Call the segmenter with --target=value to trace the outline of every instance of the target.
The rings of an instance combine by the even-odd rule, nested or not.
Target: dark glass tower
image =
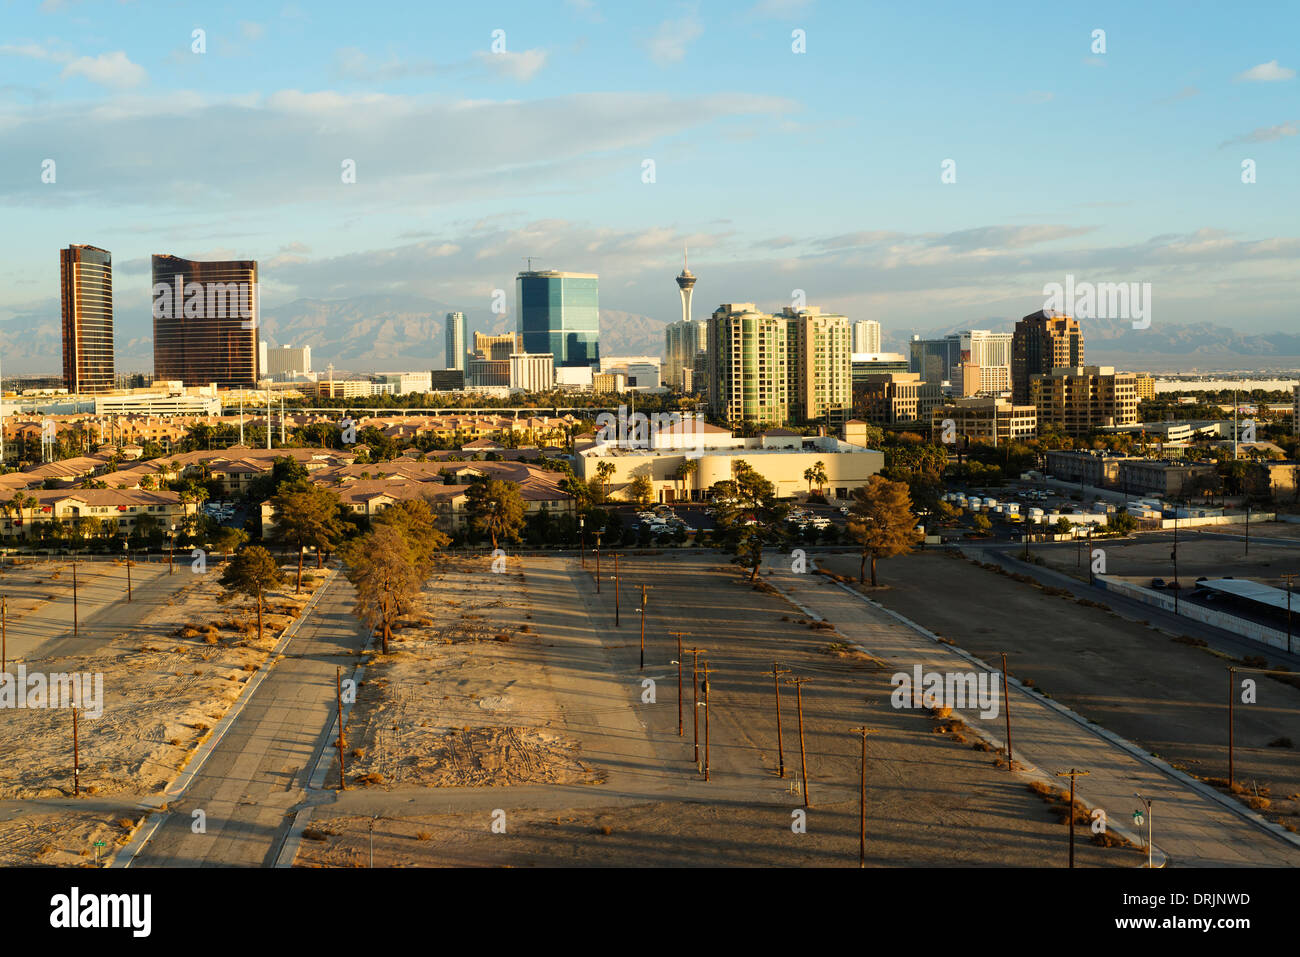
[[[522,271],[517,275],[518,330],[525,353],[553,353],[556,366],[599,366],[599,331],[598,276],[593,274],[548,271]]]
[[[256,261],[195,262],[168,255],[156,255],[152,257],[154,333],[154,368],[156,380],[180,380],[187,386],[215,384],[227,388],[254,387],[258,379],[258,267]]]
[[[63,382],[70,393],[103,393],[111,391],[115,384],[111,253],[94,246],[74,244],[60,251],[62,312]]]

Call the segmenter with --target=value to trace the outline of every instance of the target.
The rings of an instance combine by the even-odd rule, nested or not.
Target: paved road
[[[963,549],[982,560],[993,562],[1011,571],[1029,576],[1043,584],[1066,589],[1073,595],[1101,602],[1123,617],[1133,621],[1146,621],[1172,634],[1186,634],[1205,640],[1212,648],[1238,656],[1260,655],[1263,650],[1262,645],[1216,627],[1198,622],[1112,591],[1088,584],[1058,571],[1021,561],[1016,556],[1021,549],[980,546]],[[1300,654],[1290,654],[1272,647],[1266,653],[1277,662],[1300,670]]]
[[[1010,690],[1015,758],[1048,775],[1070,767],[1090,770],[1090,776],[1079,779],[1079,797],[1090,805],[1103,808],[1117,824],[1129,816],[1136,805],[1135,790],[1155,797],[1155,844],[1175,866],[1300,866],[1300,849],[1209,796],[1210,787],[1177,777],[1104,736],[1087,723],[1074,720],[1046,700],[1013,684]],[[792,574],[783,564],[775,564],[772,581],[799,602],[837,625],[841,632],[877,656],[897,662],[899,671],[910,672],[917,663],[927,672],[970,672],[973,663],[958,651],[930,639],[883,608],[820,575]],[[1003,716],[984,721],[974,709],[955,709],[970,725],[1001,745]]]
[[[130,864],[136,867],[179,866],[270,866],[291,820],[288,811],[304,799],[313,759],[334,713],[336,665],[350,672],[357,661],[349,652],[362,648],[367,634],[352,612],[355,592],[345,578],[337,574],[326,584],[314,610],[304,617],[280,660],[257,689],[178,801]],[[202,810],[206,816],[206,833],[193,833],[194,810]]]

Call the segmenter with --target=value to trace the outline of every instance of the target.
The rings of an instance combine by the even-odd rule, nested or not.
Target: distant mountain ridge
[[[472,344],[474,330],[496,335],[516,328],[514,315],[495,315],[487,310],[406,295],[384,294],[334,300],[300,299],[262,311],[262,337],[272,344],[311,345],[314,367],[322,371],[330,362],[343,371],[391,371],[444,367],[444,313],[457,310],[466,313],[467,341]],[[1292,369],[1300,367],[1300,332],[1246,333],[1208,322],[1181,324],[1155,322],[1146,330],[1134,330],[1128,320],[1083,320],[1087,362],[1164,371],[1183,367],[1205,369],[1259,368]],[[57,300],[40,308],[12,314],[0,323],[0,356],[4,373],[58,373],[61,368],[61,346]],[[602,355],[662,355],[664,329],[670,320],[613,309],[600,309],[600,345]],[[117,366],[120,371],[152,371],[152,330],[147,308],[121,303],[117,310]],[[1017,320],[991,317],[918,332],[928,338],[975,328],[1009,333]],[[885,319],[883,349],[907,353],[911,332],[890,328]]]

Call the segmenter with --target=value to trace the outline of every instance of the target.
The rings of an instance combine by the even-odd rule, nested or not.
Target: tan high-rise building
[[[497,335],[487,335],[475,331],[473,351],[477,358],[499,361],[508,361],[511,355],[522,352],[522,338],[514,333],[508,333]]]
[[[843,315],[824,314],[815,306],[797,310],[786,306],[781,316],[787,323],[789,415],[796,421],[817,421],[827,418],[838,428],[852,407],[852,338],[849,320]]]
[[[152,256],[154,352],[154,379],[182,381],[186,386],[214,384],[227,388],[254,387],[260,374],[257,331],[260,324],[257,261],[194,262],[169,255]]]
[[[927,431],[930,427],[933,409],[944,402],[941,383],[925,381],[919,372],[875,374],[866,376],[854,391],[854,415],[871,423],[883,426],[916,425]]]
[[[93,246],[74,244],[60,251],[62,315],[63,382],[70,393],[94,394],[112,391],[115,386],[112,270],[110,252]]]
[[[1026,440],[1037,434],[1037,414],[1035,406],[1016,406],[1006,399],[990,396],[977,396],[958,399],[950,403],[935,407],[931,412],[932,438],[936,441],[944,441],[944,434],[951,424],[952,435],[958,439],[963,437],[1002,445],[1013,440]]]
[[[1074,318],[1061,315],[1050,315],[1041,310],[1020,320],[1016,325],[1012,338],[1011,378],[1012,400],[1017,405],[1030,404],[1030,381],[1036,375],[1048,375],[1055,369],[1065,367],[1081,367],[1084,363],[1084,340],[1078,323]]]
[[[1136,394],[1139,401],[1155,398],[1155,381],[1152,375],[1145,373],[1138,373],[1135,377]]]
[[[1054,369],[1049,375],[1035,375],[1030,382],[1031,404],[1036,406],[1039,430],[1052,426],[1069,434],[1083,434],[1095,428],[1132,425],[1138,422],[1135,375],[1131,373],[1116,373],[1112,366],[1080,366]]]

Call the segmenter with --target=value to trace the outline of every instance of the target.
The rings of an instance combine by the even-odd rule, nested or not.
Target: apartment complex
[[[788,384],[789,415],[794,420],[804,422],[826,419],[837,426],[845,419],[852,406],[852,346],[849,320],[842,315],[824,314],[816,306],[797,309],[786,307],[781,314],[787,323],[787,368],[790,378]]]
[[[1093,429],[1131,425],[1138,422],[1135,376],[1131,373],[1116,373],[1112,366],[1077,366],[1053,369],[1050,374],[1032,376],[1029,385],[1030,402],[1037,410],[1039,428],[1051,426],[1070,434],[1083,434]]]
[[[1081,367],[1084,363],[1084,340],[1077,321],[1071,317],[1047,313],[1041,310],[1021,319],[1017,324],[1013,333],[1011,363],[1011,386],[1013,403],[1022,405],[1031,403],[1030,382],[1035,375],[1048,375],[1055,369],[1065,367]],[[1040,411],[1040,426],[1043,418]]]
[[[872,424],[883,426],[919,425],[928,431],[933,415],[933,410],[943,403],[942,386],[936,382],[926,382],[918,372],[871,374],[853,389],[853,414]]]
[[[60,268],[62,315],[63,384],[70,394],[93,394],[111,391],[115,384],[112,268],[111,253],[94,246],[74,244],[60,251]]]
[[[257,329],[259,325],[258,264],[254,261],[195,262],[168,255],[152,256],[154,353],[154,378],[181,381],[187,386],[214,384],[227,388],[255,387],[259,378]]]
[[[946,434],[955,438],[968,437],[973,440],[991,442],[996,445],[1033,438],[1037,433],[1037,412],[1035,406],[1017,406],[1006,399],[990,395],[956,399],[949,403],[937,406],[931,411],[932,437],[937,441],[943,441]]]
[[[784,318],[760,312],[753,303],[730,303],[720,305],[708,322],[708,400],[710,412],[728,422],[783,424],[789,416],[788,324]]]

